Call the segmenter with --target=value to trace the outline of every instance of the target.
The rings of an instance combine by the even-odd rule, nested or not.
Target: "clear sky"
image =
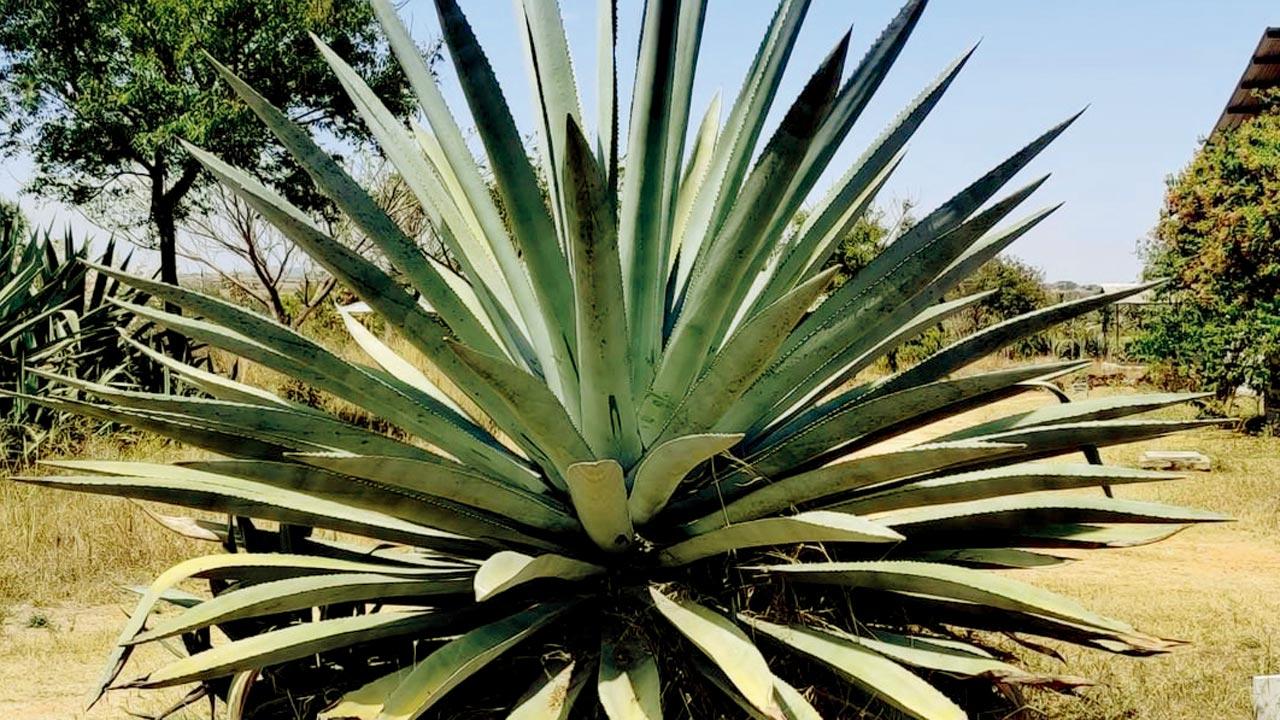
[[[1155,224],[1166,177],[1187,163],[1202,136],[1210,130],[1265,26],[1280,24],[1280,6],[1270,0],[933,0],[894,70],[832,164],[837,175],[924,85],[970,44],[982,40],[977,53],[909,147],[906,159],[880,197],[885,203],[908,198],[926,212],[1043,130],[1087,104],[1090,110],[1026,171],[1026,179],[1051,171],[1052,178],[1025,209],[1065,201],[1066,207],[1012,247],[1012,253],[1044,269],[1047,279],[1098,282],[1134,280],[1140,268],[1135,243]],[[725,92],[725,114],[775,6],[773,0],[711,0],[693,100],[695,123],[717,88]],[[774,123],[813,69],[846,29],[853,27],[852,65],[899,7],[898,0],[814,0],[776,104]],[[501,79],[519,124],[533,133],[527,72],[510,0],[462,0],[464,8]],[[596,1],[561,0],[589,123],[594,105]],[[641,0],[620,0],[619,77],[624,94],[633,73]],[[439,35],[430,0],[407,0],[401,11],[419,40]],[[0,176],[0,195],[14,196],[30,170],[24,162],[10,162]],[[21,204],[40,221],[64,223],[74,213],[24,197]],[[448,95],[456,109],[465,106],[450,67],[443,68]]]

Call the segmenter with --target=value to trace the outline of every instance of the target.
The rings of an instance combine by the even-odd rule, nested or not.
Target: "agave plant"
[[[144,297],[104,274],[91,274],[81,261],[89,256],[87,246],[77,242],[69,232],[57,244],[48,230],[28,232],[16,215],[6,215],[0,223],[0,461],[29,459],[59,417],[56,411],[30,401],[30,397],[43,393],[50,385],[46,375],[48,371],[134,383],[141,378],[134,354],[119,333],[131,320],[127,307],[109,302],[111,298],[146,302]],[[115,254],[115,244],[109,241],[98,261],[110,265]],[[129,260],[125,257],[120,267],[127,268]]]
[[[990,645],[988,633],[1007,633],[1031,653],[1054,653],[1031,635],[1132,655],[1163,652],[1176,645],[998,571],[1061,563],[1060,550],[1147,544],[1217,515],[1106,496],[1099,487],[1166,480],[1170,475],[1061,459],[1062,455],[1196,427],[1198,423],[1135,417],[1189,397],[1150,394],[1060,404],[964,426],[923,443],[894,439],[931,423],[1006,398],[1083,367],[1075,361],[959,373],[985,354],[1142,289],[1066,302],[978,330],[900,372],[867,381],[864,371],[897,346],[979,299],[942,300],[948,290],[1055,210],[1051,207],[1002,225],[1044,180],[996,196],[1072,119],[1049,129],[905,231],[857,276],[828,293],[828,256],[899,163],[905,145],[970,57],[967,51],[926,88],[824,195],[813,190],[924,11],[924,0],[910,0],[844,80],[847,35],[821,63],[762,148],[758,145],[808,3],[781,0],[726,119],[714,100],[692,134],[691,93],[707,3],[694,0],[647,1],[625,143],[618,135],[613,2],[602,3],[595,134],[588,138],[562,25],[554,2],[516,2],[533,84],[540,143],[531,161],[493,72],[455,0],[434,3],[492,176],[483,171],[390,0],[372,2],[416,95],[427,127],[403,125],[329,47],[317,43],[462,271],[428,260],[327,152],[226,68],[218,69],[322,190],[376,244],[404,284],[325,234],[308,216],[243,172],[190,145],[197,160],[362,298],[419,353],[427,371],[349,316],[346,327],[373,364],[350,362],[305,336],[221,299],[103,268],[99,270],[186,311],[182,316],[139,305],[137,314],[358,405],[404,432],[393,439],[172,359],[167,364],[210,397],[169,397],[68,380],[99,400],[84,408],[214,451],[221,458],[168,465],[87,461],[51,463],[65,474],[26,480],[50,487],[152,500],[229,514],[229,523],[168,517],[168,525],[238,551],[191,559],[162,574],[146,591],[121,634],[100,686],[161,687],[198,682],[227,701],[233,717],[289,715],[373,719],[490,717],[650,719],[668,717],[846,718],[887,712],[937,720],[978,712],[983,691],[1029,685],[1070,690],[1083,680],[1033,671]],[[189,654],[128,681],[119,678],[134,647],[182,636]],[[178,590],[189,579],[208,579],[212,598]],[[805,203],[812,203],[797,231],[787,230]],[[164,600],[183,609],[152,617]]]

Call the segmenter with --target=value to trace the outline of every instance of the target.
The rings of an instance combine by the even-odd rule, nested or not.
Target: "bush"
[[[1267,396],[1269,409],[1280,408],[1280,236],[1280,110],[1273,96],[1264,98],[1272,109],[1230,131],[1209,138],[1187,168],[1170,180],[1161,219],[1144,247],[1146,276],[1170,278],[1157,296],[1166,304],[1153,314],[1134,346],[1134,352],[1157,365],[1157,373],[1169,383],[1213,392],[1222,401],[1245,385]]]

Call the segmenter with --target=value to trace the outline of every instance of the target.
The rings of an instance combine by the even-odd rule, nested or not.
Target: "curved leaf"
[[[810,511],[791,516],[760,519],[732,525],[700,535],[662,550],[660,556],[663,566],[678,566],[723,553],[773,545],[827,542],[887,543],[901,541],[905,537],[881,524],[854,515],[827,511]]]
[[[674,600],[655,587],[650,587],[650,595],[657,611],[678,631],[712,661],[725,675],[733,685],[754,707],[771,716],[780,714],[773,696],[773,676],[760,652],[746,635],[728,618],[710,609],[689,600]]]
[[[546,580],[574,581],[605,573],[605,568],[564,556],[549,554],[534,557],[511,551],[503,551],[490,556],[476,571],[473,584],[476,601],[484,601],[496,595],[528,582]]]

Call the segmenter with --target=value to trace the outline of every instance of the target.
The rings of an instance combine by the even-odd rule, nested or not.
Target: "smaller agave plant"
[[[121,329],[129,327],[131,318],[128,309],[109,300],[146,302],[145,296],[103,273],[92,273],[82,261],[88,257],[88,248],[67,232],[60,243],[54,241],[49,230],[29,232],[10,215],[0,225],[0,462],[32,459],[56,417],[56,410],[31,401],[34,396],[42,395],[52,384],[47,373],[99,378],[130,384],[145,380],[143,364],[134,361],[140,357],[121,336]],[[111,266],[115,253],[114,242],[108,242],[97,262]],[[130,259],[125,258],[119,267],[126,270]]]
[[[614,4],[603,2],[595,137],[588,138],[557,5],[539,0],[515,3],[530,64],[540,141],[532,162],[488,62],[455,0],[435,3],[492,176],[492,188],[390,0],[373,3],[430,127],[405,127],[329,47],[318,45],[462,270],[434,263],[307,134],[220,65],[229,83],[341,210],[374,242],[405,284],[333,239],[302,212],[246,174],[191,145],[191,155],[362,298],[435,369],[427,373],[348,315],[347,328],[373,364],[352,363],[305,336],[219,298],[103,268],[99,270],[186,310],[185,315],[134,304],[139,315],[355,404],[404,432],[392,438],[203,370],[163,360],[209,397],[150,395],[67,378],[64,382],[98,400],[79,407],[202,447],[220,457],[172,465],[86,461],[50,463],[64,474],[25,481],[228,513],[229,523],[166,517],[168,525],[231,550],[178,564],[150,585],[124,628],[98,689],[199,684],[188,701],[209,693],[226,700],[230,717],[417,718],[844,718],[893,715],[948,720],[979,713],[994,693],[1028,685],[1069,691],[1083,680],[1030,670],[988,641],[1003,632],[1031,653],[1055,654],[1035,636],[1141,656],[1176,645],[998,571],[1059,564],[1061,551],[1155,542],[1214,514],[1110,497],[1098,488],[1166,480],[1172,475],[1101,465],[1095,448],[1197,427],[1202,423],[1136,417],[1190,396],[1142,395],[1057,404],[953,429],[922,444],[905,433],[1040,386],[1083,366],[1071,361],[958,373],[984,355],[1144,288],[1066,302],[983,328],[891,376],[865,381],[863,372],[895,348],[982,297],[944,298],[964,278],[1051,213],[1053,206],[1001,225],[1044,181],[996,196],[1071,120],[1045,132],[905,231],[858,275],[831,291],[826,263],[845,230],[867,210],[917,129],[970,57],[966,52],[925,89],[789,231],[851,127],[882,81],[926,5],[910,0],[844,80],[847,35],[821,63],[763,147],[757,145],[809,3],[781,0],[726,119],[715,100],[695,129],[689,113],[707,2],[651,0],[645,4],[625,149],[617,136]],[[129,681],[119,679],[134,648],[182,637],[186,655]],[[211,594],[187,594],[179,583],[207,579]],[[153,618],[162,601],[183,609]],[[1084,448],[1090,463],[1060,459]]]

